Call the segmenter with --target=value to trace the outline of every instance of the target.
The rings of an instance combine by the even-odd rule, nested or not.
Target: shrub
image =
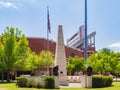
[[[93,75],[92,80],[92,87],[102,87],[102,82],[101,84],[102,80],[102,77],[98,76],[96,76],[94,77]]]
[[[23,87],[36,88],[42,88],[44,85],[44,80],[42,79],[37,78],[33,77],[29,77],[29,78],[25,76],[21,76],[17,78],[17,83],[15,84],[19,87]],[[48,80],[48,84],[50,81],[51,84],[52,81],[51,80],[49,81],[47,78],[46,81]],[[51,86],[48,85],[48,87],[52,88],[51,87]]]
[[[106,86],[111,86],[113,79],[114,78],[110,76],[106,76]]]
[[[27,87],[28,79],[27,78],[22,76],[23,77],[19,77],[18,76],[16,85],[19,87]]]
[[[44,77],[45,81],[45,88],[53,89],[55,87],[54,84],[54,78],[51,76],[46,76]]]
[[[36,87],[36,83],[33,78],[31,78],[28,80],[27,87],[31,88]]]
[[[36,87],[38,88],[42,88],[42,84],[41,86],[40,82],[37,82]]]
[[[93,76],[92,79],[92,87],[94,88],[98,88],[102,87],[111,86],[113,79],[111,76]]]

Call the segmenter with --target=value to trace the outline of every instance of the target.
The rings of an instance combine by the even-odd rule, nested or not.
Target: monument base
[[[87,87],[87,76],[85,75],[83,75],[81,79],[81,85],[84,89],[85,88]]]
[[[54,76],[55,84],[55,88],[59,88],[59,77],[58,76]]]
[[[92,76],[87,76],[87,88],[92,88]]]
[[[62,86],[68,86],[69,83],[67,79],[67,76],[62,76],[61,75],[59,84]]]
[[[66,81],[60,81],[60,86],[68,86],[68,82]]]

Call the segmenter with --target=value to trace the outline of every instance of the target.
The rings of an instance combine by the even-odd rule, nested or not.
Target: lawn
[[[85,88],[62,88],[59,90],[120,90],[120,82],[113,82],[112,86],[111,87],[101,88],[95,88],[93,89],[94,88],[89,89]],[[47,89],[43,89],[29,88],[20,88],[16,87],[15,83],[3,83],[5,84],[0,84],[0,90],[45,90]],[[49,90],[50,90],[50,89],[49,88]],[[55,88],[55,90],[56,90],[56,89]]]

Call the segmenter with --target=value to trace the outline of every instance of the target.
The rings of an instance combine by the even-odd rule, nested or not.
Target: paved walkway
[[[118,79],[114,78],[113,81],[120,81],[120,78],[116,78]]]
[[[8,89],[2,88],[0,88],[0,90],[6,90]]]
[[[60,88],[67,88],[71,87],[82,88],[81,85],[81,83],[69,83],[68,86],[60,86]]]

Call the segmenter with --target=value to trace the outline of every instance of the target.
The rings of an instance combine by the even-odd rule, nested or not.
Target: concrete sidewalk
[[[120,78],[116,78],[118,79],[114,78],[113,81],[120,81]]]
[[[66,88],[73,87],[78,88],[82,88],[81,83],[69,83],[68,86],[60,86],[60,88]]]

